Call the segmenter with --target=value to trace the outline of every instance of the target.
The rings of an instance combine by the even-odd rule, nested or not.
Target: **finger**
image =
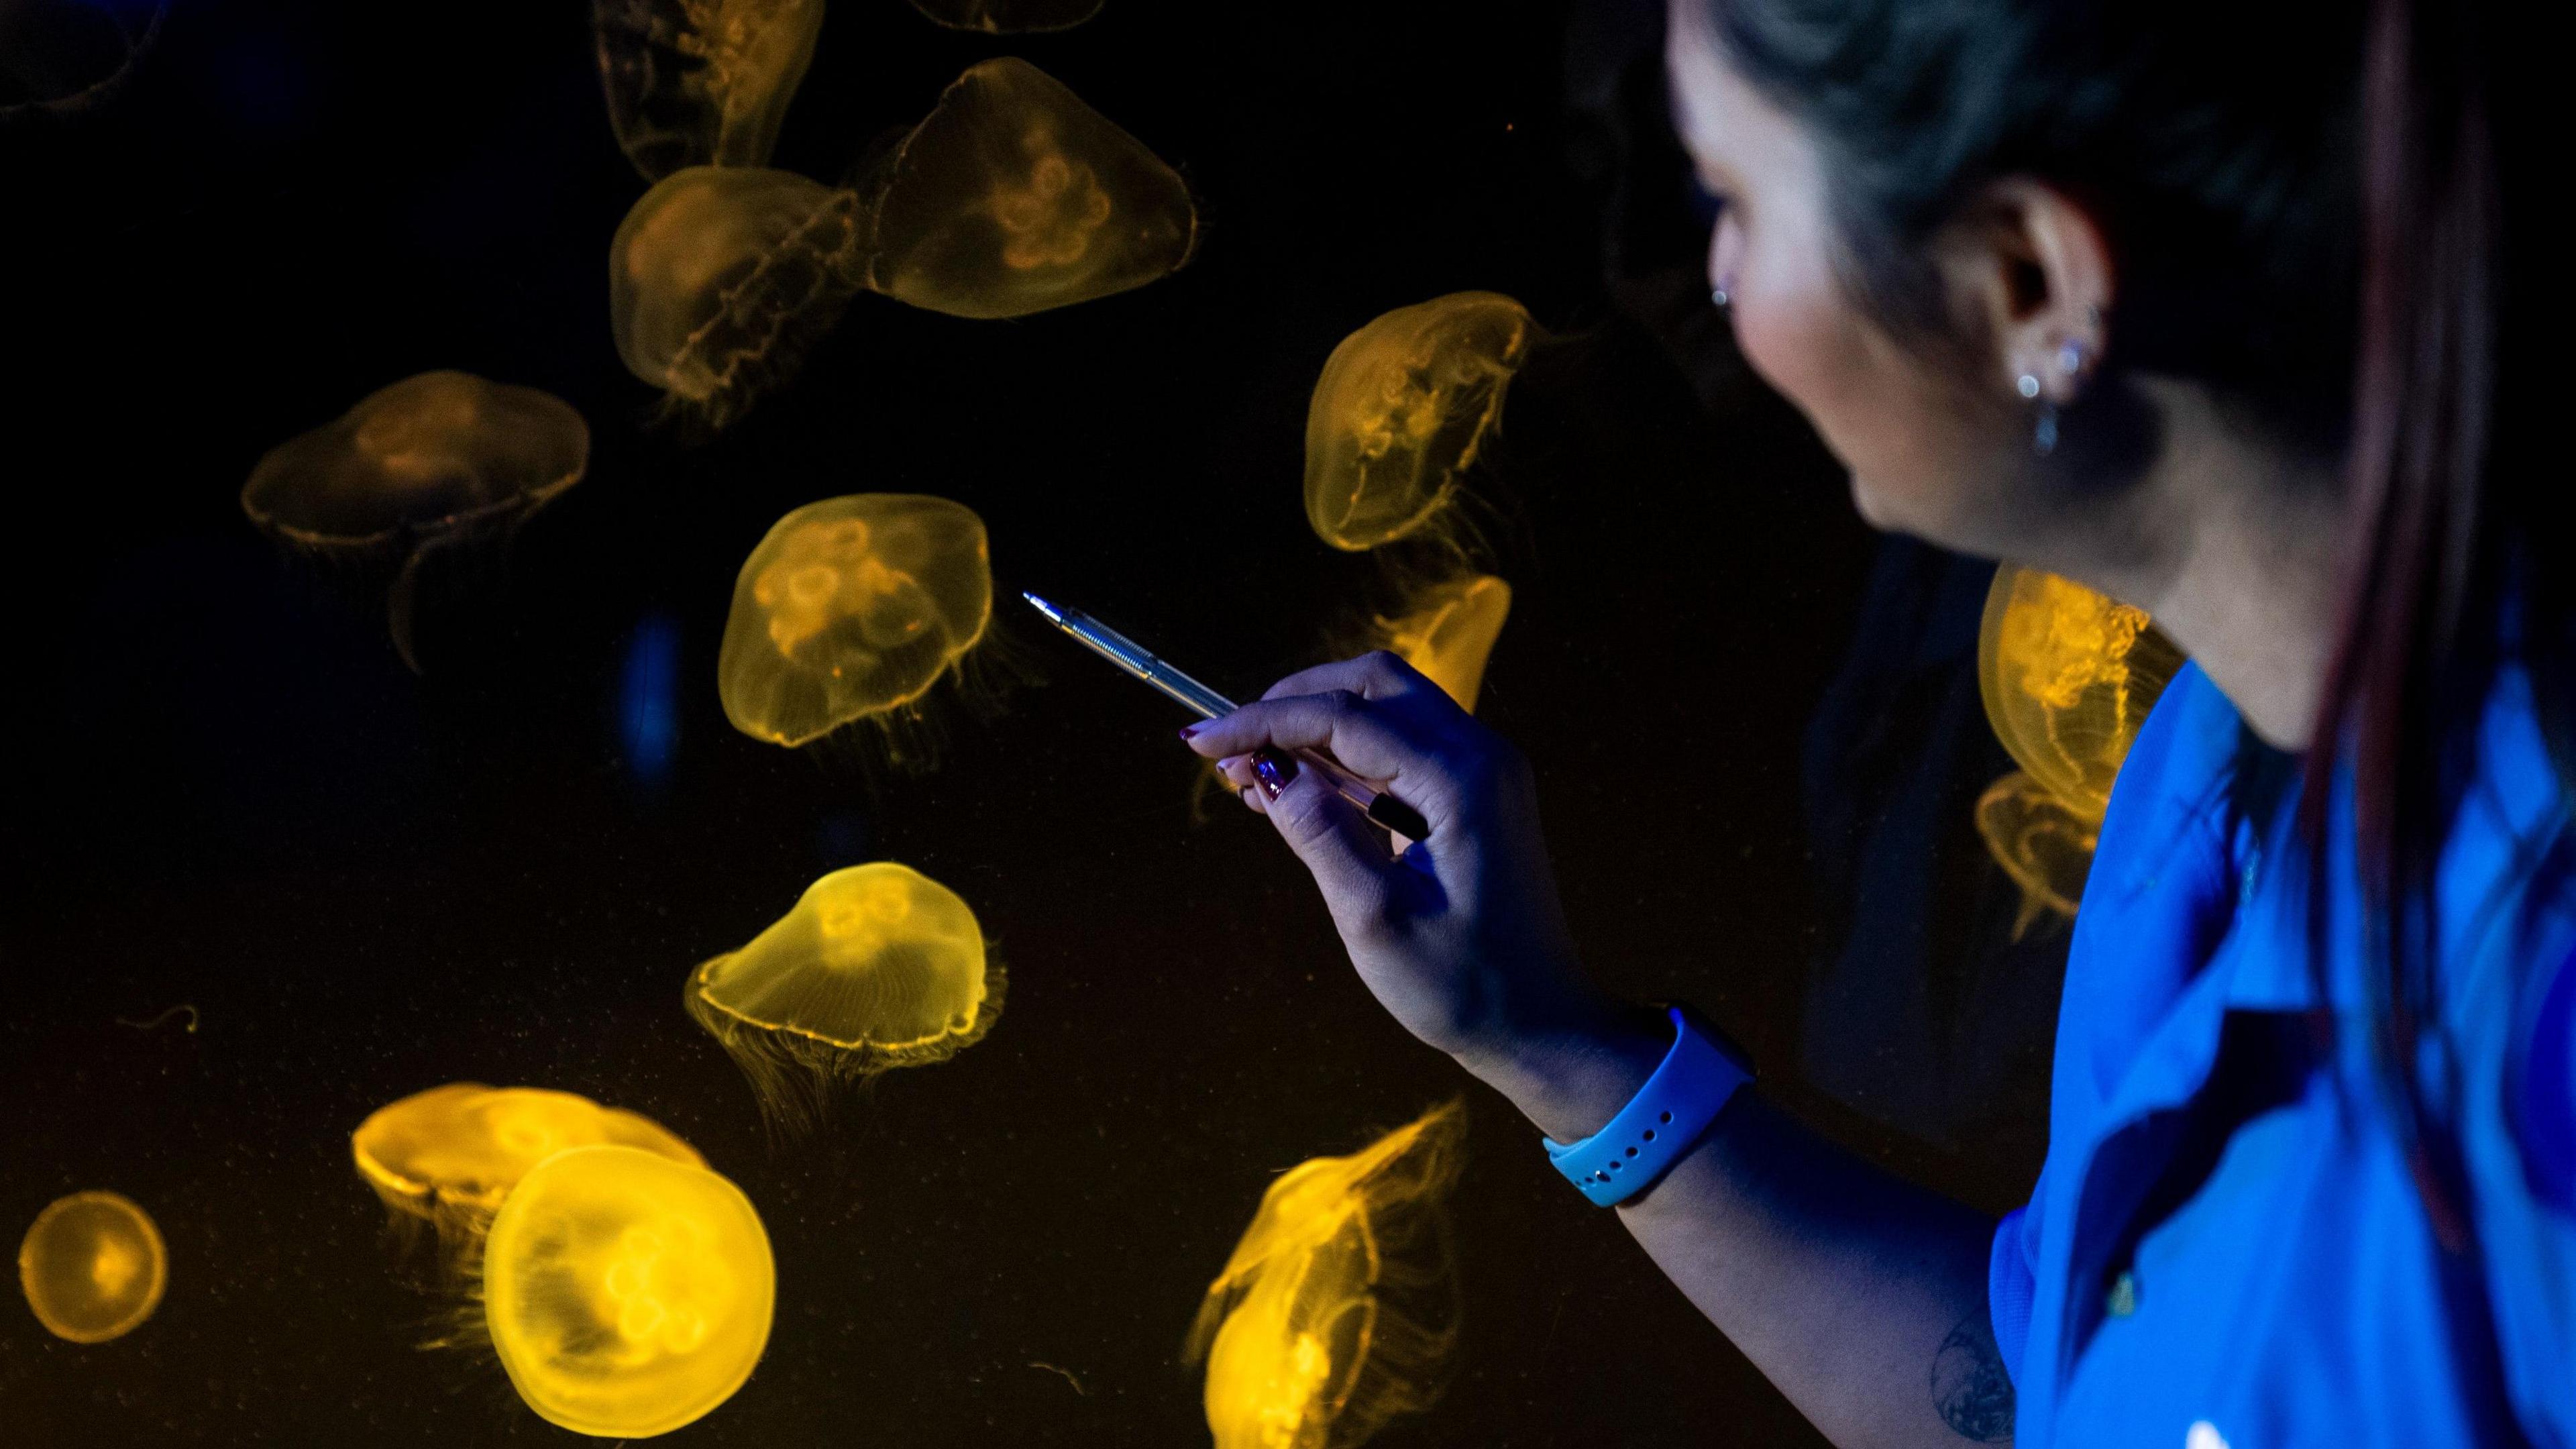
[[[1263,748],[1323,750],[1359,776],[1382,783],[1401,780],[1409,768],[1419,777],[1431,767],[1426,745],[1409,723],[1349,691],[1336,691],[1257,702],[1195,727],[1184,736],[1191,750],[1210,758],[1248,754]]]
[[[1345,936],[1384,920],[1395,883],[1392,859],[1360,811],[1324,784],[1315,771],[1302,772],[1265,805],[1271,823],[1313,875]]]
[[[1385,699],[1409,693],[1420,687],[1432,687],[1429,680],[1398,655],[1383,649],[1356,657],[1320,665],[1293,673],[1273,684],[1261,697],[1266,700],[1290,696],[1346,690],[1368,699]]]

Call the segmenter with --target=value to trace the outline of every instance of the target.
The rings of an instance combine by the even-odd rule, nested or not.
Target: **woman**
[[[2057,571],[2148,609],[2195,660],[2164,696],[2122,770],[2075,933],[2055,1059],[2049,1161],[2028,1206],[1996,1223],[1886,1177],[1809,1134],[1750,1090],[1706,1089],[1714,1121],[1616,1211],[1660,1265],[1834,1442],[1853,1446],[1968,1441],[2257,1449],[2290,1444],[2576,1444],[2576,849],[2565,826],[2576,646],[2548,475],[2502,465],[2522,416],[2511,340],[2537,292],[2507,286],[2514,129],[2489,112],[2517,92],[2489,75],[2513,54],[2473,5],[2050,4],[2042,0],[1673,0],[1667,61],[1685,145],[1723,207],[1709,268],[1747,358],[1818,427],[1872,524]],[[1397,661],[1379,655],[1309,670],[1190,736],[1311,867],[1362,978],[1404,1025],[1512,1099],[1549,1138],[1571,1143],[1620,1120],[1692,1029],[1597,995],[1575,964],[1520,757]],[[1272,747],[1325,747],[1423,812],[1433,831],[1398,860],[1330,790],[1280,769]]]

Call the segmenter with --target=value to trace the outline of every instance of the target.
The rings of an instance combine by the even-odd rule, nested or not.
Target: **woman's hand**
[[[1192,750],[1215,761],[1249,806],[1264,813],[1314,875],[1360,977],[1403,1026],[1512,1097],[1546,1131],[1569,1140],[1597,1129],[1651,1072],[1665,1045],[1651,1019],[1606,1001],[1581,976],[1540,833],[1533,775],[1518,751],[1459,707],[1442,689],[1392,654],[1380,652],[1292,674],[1257,702],[1183,733]],[[1396,857],[1364,817],[1312,769],[1275,788],[1255,768],[1256,751],[1319,750],[1423,814],[1431,834]]]

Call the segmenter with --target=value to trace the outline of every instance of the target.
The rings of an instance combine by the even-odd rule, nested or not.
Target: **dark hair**
[[[2043,0],[1705,0],[1716,34],[1741,72],[1816,133],[1828,156],[1852,290],[1902,336],[1951,326],[1923,244],[1995,177],[2029,174],[2073,194],[2102,219],[2123,283],[2103,381],[2129,369],[2196,379],[2286,440],[2342,459],[2353,531],[2341,623],[2303,773],[2299,840],[2311,861],[2324,846],[2330,781],[2348,770],[2354,789],[2377,1055],[2397,1131],[2437,1234],[2456,1255],[2473,1247],[2457,1143],[2413,1064],[2435,997],[2432,873],[2460,795],[2478,718],[2506,660],[2524,664],[2564,780],[2576,723],[2576,611],[2547,486],[2499,430],[2521,414],[2497,361],[2511,350],[2503,143],[2519,138],[2489,114],[2504,89],[2489,74],[2507,56],[2484,3],[2083,3]]]

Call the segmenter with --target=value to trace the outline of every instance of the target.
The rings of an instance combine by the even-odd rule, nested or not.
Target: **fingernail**
[[[1204,728],[1204,724],[1192,724],[1183,727],[1178,731],[1179,738],[1185,741],[1192,739]]]
[[[1296,778],[1298,768],[1294,760],[1273,750],[1266,749],[1255,753],[1252,760],[1253,769],[1266,796],[1275,800],[1288,784]]]

